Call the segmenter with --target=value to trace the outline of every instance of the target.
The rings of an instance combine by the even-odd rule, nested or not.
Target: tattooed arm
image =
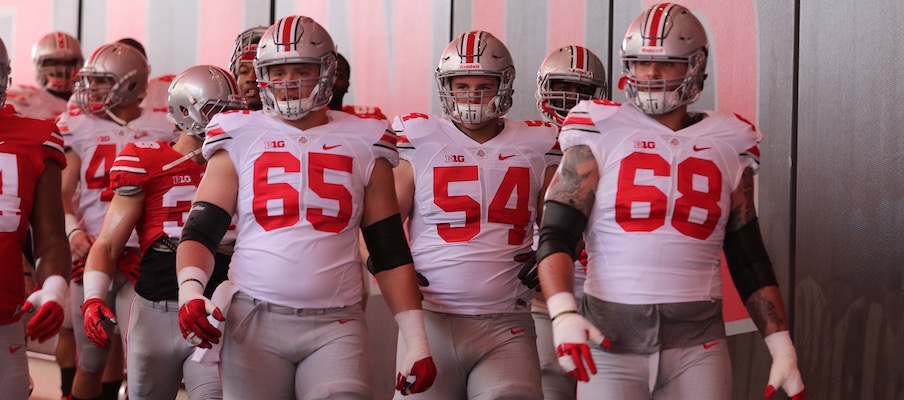
[[[584,145],[569,148],[565,151],[563,159],[551,181],[546,196],[546,201],[554,201],[568,205],[582,212],[585,217],[590,215],[595,199],[595,193],[599,178],[599,171],[598,166],[589,147]],[[547,299],[558,292],[573,292],[574,269],[573,262],[570,256],[562,251],[551,255],[541,260],[539,270],[541,285]]]
[[[745,303],[746,308],[758,329],[764,337],[776,332],[788,330],[786,313],[779,288],[775,285],[769,285],[758,289],[752,293]],[[731,202],[731,209],[726,228],[726,232],[735,232],[743,228],[749,223],[755,221],[757,217],[754,203],[753,172],[749,167],[744,172],[737,189],[732,193]]]

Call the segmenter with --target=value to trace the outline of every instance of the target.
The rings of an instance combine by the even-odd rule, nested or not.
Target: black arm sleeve
[[[232,218],[225,210],[214,204],[201,201],[193,204],[188,218],[184,225],[181,235],[180,243],[186,241],[195,241],[200,243],[209,249],[214,256],[221,241],[230,226]]]
[[[768,255],[763,242],[757,219],[753,219],[737,231],[726,233],[724,243],[724,251],[730,274],[744,304],[754,292],[763,287],[778,284]]]
[[[393,269],[413,262],[409,246],[403,228],[400,214],[396,214],[374,223],[362,229],[362,235],[370,255],[367,264],[368,270],[375,275],[379,272]]]
[[[569,205],[548,199],[544,205],[544,211],[541,225],[539,242],[536,254],[537,265],[545,258],[554,253],[563,252],[567,254],[574,260],[576,247],[580,240],[587,223],[587,217],[579,210]]]

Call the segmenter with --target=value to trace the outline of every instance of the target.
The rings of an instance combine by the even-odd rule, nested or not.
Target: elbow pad
[[[777,286],[777,282],[772,265],[764,245],[757,219],[753,219],[737,231],[726,233],[723,248],[733,282],[739,293],[744,304],[754,292],[763,287],[773,285]]]
[[[222,208],[212,203],[201,201],[193,204],[188,218],[184,225],[181,235],[180,242],[189,241],[195,241],[200,243],[209,249],[214,256],[221,241],[230,226],[232,219],[230,215]]]
[[[396,214],[374,223],[362,229],[362,234],[370,256],[367,261],[367,268],[374,275],[380,272],[390,270],[413,262],[410,249],[403,228],[400,214]]]
[[[581,211],[569,205],[548,199],[544,205],[544,211],[540,231],[540,236],[536,253],[536,259],[537,265],[545,258],[554,253],[563,252],[567,254],[574,260],[576,248],[581,238],[587,223],[587,216]]]

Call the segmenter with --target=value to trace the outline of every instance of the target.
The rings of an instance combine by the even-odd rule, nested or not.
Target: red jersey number
[[[267,231],[295,225],[300,219],[300,199],[301,193],[288,183],[270,183],[268,177],[272,169],[282,170],[286,174],[301,173],[301,162],[293,154],[282,152],[264,152],[254,163],[254,173],[252,210],[257,222]],[[307,181],[310,189],[322,198],[337,201],[339,211],[335,217],[324,214],[322,208],[309,207],[305,220],[310,222],[315,230],[327,232],[339,232],[347,226],[351,218],[353,206],[352,196],[347,188],[339,184],[325,182],[325,174],[326,170],[332,170],[350,173],[352,169],[352,159],[347,156],[317,153],[309,153],[308,171]],[[275,201],[281,202],[281,212],[267,206]]]
[[[722,176],[714,161],[691,157],[679,163],[677,169],[677,191],[682,195],[674,200],[674,210],[670,222],[673,227],[684,235],[702,240],[708,238],[714,231],[722,211],[718,203],[721,197]],[[616,195],[615,210],[616,221],[626,232],[650,232],[664,225],[669,201],[668,196],[655,186],[635,184],[635,178],[639,170],[649,171],[655,176],[667,177],[671,175],[671,165],[658,154],[642,153],[637,152],[630,155],[622,160],[618,180],[618,190]],[[645,216],[632,215],[632,206],[636,203],[649,204],[649,213]],[[706,211],[706,218],[701,222],[690,221],[692,207]],[[694,188],[694,177],[700,177],[706,180],[706,191],[699,191]]]
[[[115,159],[117,152],[117,148],[115,144],[100,144],[97,147],[88,165],[85,175],[85,180],[87,188],[92,189],[101,189],[100,200],[107,202],[112,200],[114,193],[110,187],[109,171]]]
[[[453,167],[435,167],[434,172],[434,203],[445,212],[465,212],[465,225],[453,228],[450,223],[442,223],[437,225],[438,234],[447,242],[465,242],[474,238],[480,231],[481,210],[480,203],[467,195],[449,196],[449,183],[475,181],[479,179],[477,166],[457,166]],[[509,167],[487,210],[487,222],[513,225],[510,230],[508,243],[512,245],[521,245],[526,237],[526,227],[530,223],[531,213],[528,207],[530,192],[529,169],[524,167]],[[508,207],[508,202],[514,194],[515,202],[513,209]]]

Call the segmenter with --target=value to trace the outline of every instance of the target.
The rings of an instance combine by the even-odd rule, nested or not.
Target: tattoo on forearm
[[[754,187],[753,172],[751,168],[745,169],[740,182],[736,190],[731,194],[731,208],[726,228],[727,231],[732,232],[740,229],[749,222],[756,218],[756,211],[754,201]]]
[[[588,216],[595,201],[595,192],[599,175],[598,168],[590,148],[582,145],[571,148],[566,151],[565,156],[556,173],[551,183],[547,193],[546,199],[564,203],[583,211]]]
[[[756,290],[747,301],[745,305],[749,314],[760,331],[765,336],[778,331],[787,330],[787,321],[783,318],[784,312],[779,312],[775,305],[768,297],[763,290]]]

